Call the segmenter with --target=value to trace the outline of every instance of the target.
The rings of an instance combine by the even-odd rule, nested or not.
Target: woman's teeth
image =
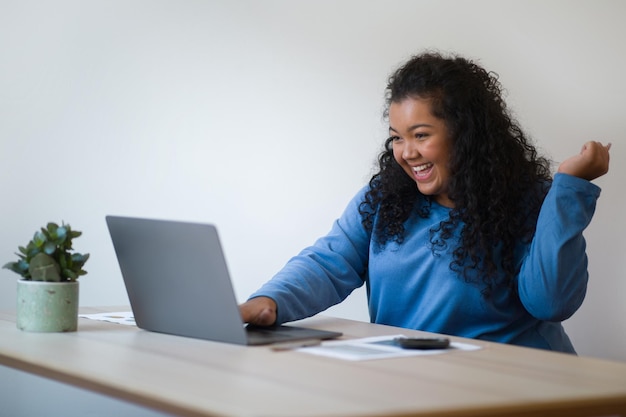
[[[432,165],[432,163],[427,163],[425,164],[419,165],[415,167],[412,168],[414,172],[418,173],[419,172],[423,171],[431,167]]]

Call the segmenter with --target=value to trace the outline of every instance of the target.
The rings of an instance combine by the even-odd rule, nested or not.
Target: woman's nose
[[[419,157],[419,150],[417,144],[413,141],[409,140],[404,143],[406,144],[405,145],[402,154],[403,159],[408,160],[415,159]]]

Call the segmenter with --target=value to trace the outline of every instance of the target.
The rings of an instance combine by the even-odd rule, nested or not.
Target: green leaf
[[[9,262],[4,265],[3,266],[4,269],[8,269],[13,271],[16,272],[17,272],[17,262]]]
[[[64,254],[60,254],[58,258],[58,260],[60,267],[64,269],[68,267],[67,256]]]
[[[33,238],[34,245],[39,248],[41,248],[44,244],[46,242],[47,238],[43,232],[39,231],[37,232],[36,232]]]
[[[27,258],[31,259],[38,254],[42,252],[41,251],[38,247],[34,247],[30,249],[27,255]]]
[[[60,243],[64,242],[67,236],[67,230],[64,226],[60,227],[56,230],[57,238],[60,242]]]
[[[75,272],[69,269],[64,269],[63,272],[63,276],[69,278],[70,280],[74,280],[79,276]]]
[[[20,275],[24,278],[26,279],[30,278],[30,274],[28,270],[30,265],[26,262],[22,260],[21,260],[17,262],[12,262],[6,263],[3,267],[3,268],[8,269]]]
[[[52,242],[46,242],[43,248],[43,250],[46,254],[51,255],[53,255],[56,249],[56,245]]]
[[[17,262],[18,268],[23,271],[27,271],[29,267],[29,263],[25,260],[21,260]]]
[[[46,240],[50,240],[51,237],[50,234],[47,229],[46,229],[42,227],[41,229],[41,233],[45,236]]]
[[[88,254],[83,254],[85,255],[78,253],[74,253],[71,258],[73,262],[83,264],[87,261],[90,255]]]

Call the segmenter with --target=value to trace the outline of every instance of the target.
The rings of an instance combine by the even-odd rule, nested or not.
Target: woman
[[[386,112],[390,136],[379,158],[379,170],[354,198],[327,235],[289,261],[285,267],[240,307],[244,321],[267,326],[308,317],[344,300],[356,288],[366,283],[371,322],[453,335],[576,353],[560,322],[571,316],[583,302],[588,276],[583,232],[591,220],[601,190],[590,181],[608,172],[610,146],[588,141],[579,154],[564,161],[552,179],[548,161],[541,157],[508,112],[497,77],[466,58],[429,53],[413,57],[388,79]]]

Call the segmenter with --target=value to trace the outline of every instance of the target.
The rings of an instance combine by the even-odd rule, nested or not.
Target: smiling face
[[[392,144],[394,157],[407,174],[415,181],[420,192],[425,195],[432,196],[436,202],[443,206],[454,207],[453,203],[448,196],[448,187],[450,179],[450,172],[448,166],[449,157],[452,147],[445,121],[432,115],[430,100],[420,99],[410,97],[398,102],[391,102],[389,109],[389,132],[393,140]]]

